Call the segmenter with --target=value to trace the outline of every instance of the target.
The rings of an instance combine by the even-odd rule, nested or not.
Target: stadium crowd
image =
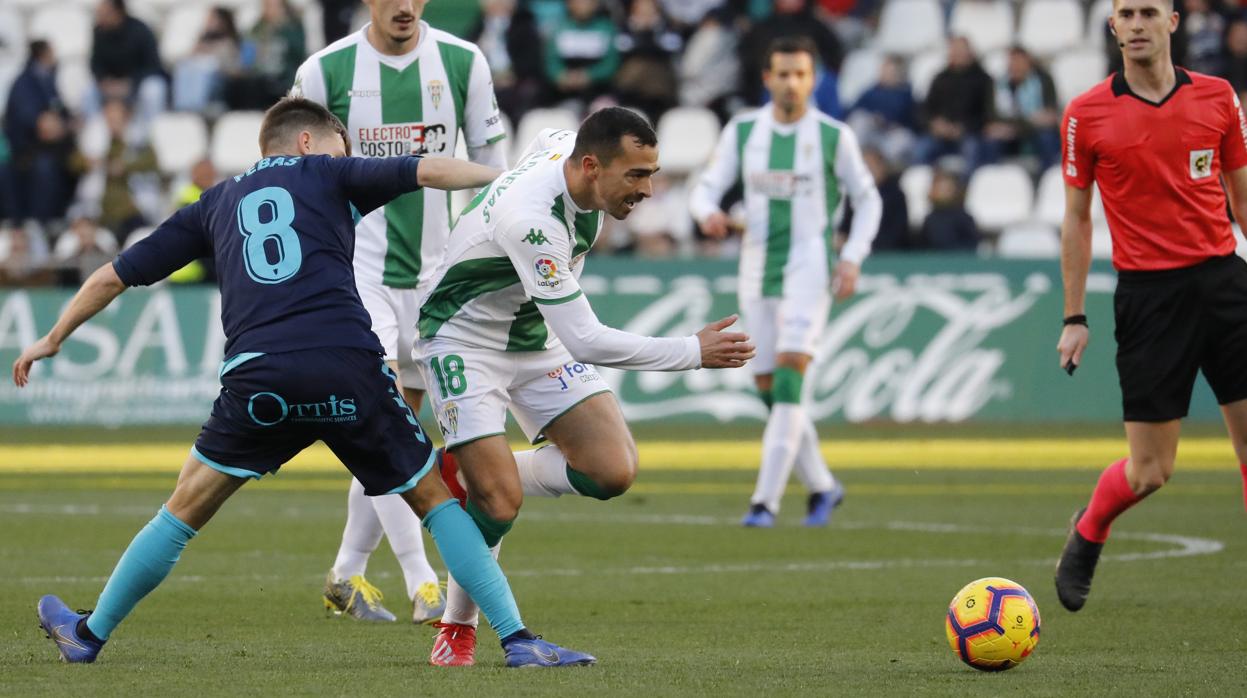
[[[635,107],[658,125],[663,149],[700,149],[688,157],[704,163],[720,125],[734,113],[767,101],[759,75],[766,45],[777,36],[799,34],[813,39],[822,57],[815,99],[821,110],[850,124],[858,134],[885,205],[875,250],[956,250],[1055,258],[1061,203],[1059,119],[1065,102],[1107,74],[1117,53],[1104,22],[1111,2],[1068,0],[529,0],[479,0],[465,37],[479,44],[490,65],[499,105],[521,140],[534,126],[574,124],[587,111],[609,103]],[[356,0],[237,0],[173,3],[156,0],[80,0],[53,7],[28,0],[0,0],[0,53],[11,70],[0,71],[0,99],[5,100],[0,150],[0,282],[10,285],[71,284],[231,171],[234,160],[220,156],[227,116],[264,109],[287,90],[306,55],[359,26],[367,17]],[[733,256],[736,247],[703,239],[687,213],[687,183],[698,167],[676,165],[626,224],[612,225],[599,253]],[[1175,41],[1175,62],[1228,79],[1240,92],[1247,89],[1247,14],[1215,0],[1177,0],[1183,21]],[[211,269],[196,265],[175,276],[184,283],[211,279]],[[89,24],[89,36],[75,44],[73,17]],[[1107,251],[1107,231],[1097,229],[1097,255]],[[172,124],[197,126],[161,140]]]

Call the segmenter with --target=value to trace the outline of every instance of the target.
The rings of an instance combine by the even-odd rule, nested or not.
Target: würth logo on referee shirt
[[[1213,149],[1191,150],[1189,154],[1190,175],[1192,179],[1200,179],[1212,176],[1212,166],[1214,151]]]

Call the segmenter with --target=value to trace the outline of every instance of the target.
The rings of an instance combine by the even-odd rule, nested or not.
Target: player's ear
[[[300,155],[304,156],[308,155],[312,152],[313,134],[309,131],[306,130],[298,132],[297,138],[296,147]]]

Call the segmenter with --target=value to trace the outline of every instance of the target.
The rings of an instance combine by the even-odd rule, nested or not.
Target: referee
[[[1173,67],[1169,42],[1180,21],[1171,0],[1115,0],[1109,24],[1122,51],[1124,67],[1068,104],[1063,123],[1063,163],[1066,203],[1062,232],[1062,265],[1066,315],[1059,343],[1060,365],[1072,374],[1090,341],[1084,303],[1092,236],[1090,213],[1093,182],[1099,186],[1111,235],[1118,283],[1114,299],[1118,370],[1130,456],[1110,465],[1100,477],[1088,505],[1076,513],[1055,574],[1058,597],[1067,610],[1077,611],[1085,604],[1097,562],[1114,518],[1163,485],[1173,473],[1181,420],[1187,414],[1196,374],[1201,369],[1219,401],[1245,480],[1247,464],[1247,263],[1235,255],[1236,243],[1226,212],[1226,189],[1234,216],[1242,226],[1247,214],[1247,125],[1234,91],[1225,80]]]

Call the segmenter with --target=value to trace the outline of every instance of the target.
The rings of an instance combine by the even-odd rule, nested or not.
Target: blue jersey
[[[364,215],[402,194],[417,190],[417,157],[374,158],[277,156],[263,159],[245,173],[226,180],[204,192],[199,201],[179,210],[148,237],[121,254],[113,263],[118,276],[128,286],[153,284],[197,258],[214,256],[222,298],[222,324],[226,338],[225,357],[245,353],[273,353],[333,346],[383,351],[356,290],[352,264],[355,242],[354,215]]]

